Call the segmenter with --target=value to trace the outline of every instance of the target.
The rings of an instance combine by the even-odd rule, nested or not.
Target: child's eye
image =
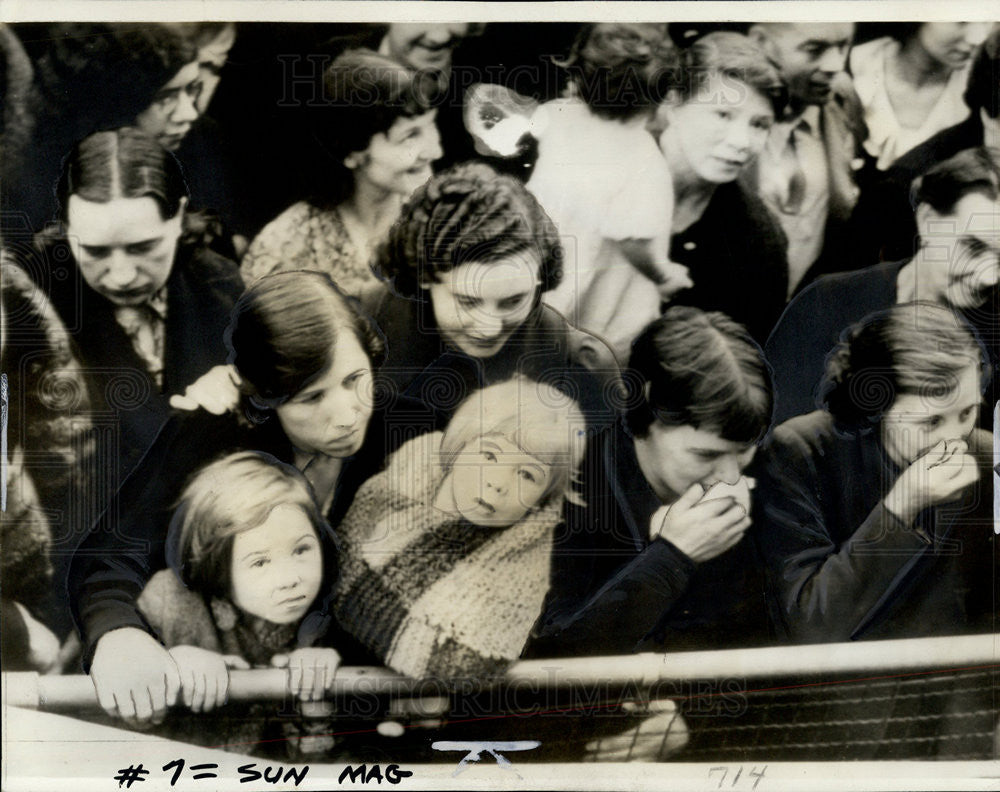
[[[497,459],[496,455],[492,452],[488,451],[483,451],[483,455],[486,460],[494,463]]]
[[[932,428],[936,428],[941,425],[942,420],[940,416],[932,416],[924,421],[925,426]]]
[[[973,407],[969,407],[960,414],[960,420],[964,422],[973,416],[977,412],[977,408]]]
[[[520,470],[519,473],[522,479],[529,482],[534,483],[536,479],[533,473],[527,470]]]
[[[295,548],[294,553],[297,555],[302,555],[311,551],[314,547],[310,544],[304,543]]]
[[[257,559],[251,563],[251,568],[262,568],[268,563],[268,559],[262,558]]]
[[[322,393],[320,392],[312,392],[296,400],[302,404],[308,404],[317,403],[321,399]]]
[[[476,307],[478,302],[476,298],[464,296],[456,296],[456,301],[459,306],[463,308],[470,309]]]

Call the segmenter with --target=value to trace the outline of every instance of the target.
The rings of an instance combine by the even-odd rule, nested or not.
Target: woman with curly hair
[[[416,74],[395,61],[366,49],[355,49],[340,55],[325,72],[323,80],[323,102],[313,110],[314,133],[328,156],[323,193],[293,204],[263,228],[252,242],[240,265],[247,284],[266,274],[280,270],[303,269],[327,272],[344,291],[355,296],[376,280],[369,263],[373,252],[388,232],[406,198],[431,176],[431,164],[442,155],[432,102],[437,90],[433,76]]]
[[[813,642],[951,634],[992,628],[997,544],[988,509],[992,500],[982,490],[989,485],[990,436],[976,427],[985,381],[984,354],[971,329],[952,310],[929,303],[908,303],[872,314],[847,331],[829,359],[824,387],[825,409],[794,418],[777,427],[765,447],[758,489],[763,527],[759,533],[775,597],[774,618],[796,641]]]
[[[585,414],[607,409],[598,377],[606,379],[610,389],[618,375],[610,351],[597,339],[569,325],[558,312],[541,303],[543,295],[561,283],[563,252],[555,226],[523,184],[482,164],[467,163],[435,176],[411,197],[378,257],[377,268],[391,286],[371,290],[363,299],[387,338],[387,362],[382,372],[398,392],[418,398],[446,417],[470,391],[522,374],[538,381],[555,383],[582,404]],[[596,369],[597,377],[583,368]]]

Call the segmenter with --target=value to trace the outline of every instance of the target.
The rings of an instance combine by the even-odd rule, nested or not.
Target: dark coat
[[[244,288],[236,264],[202,247],[179,246],[167,285],[167,314],[165,322],[162,390],[158,386],[115,317],[115,306],[88,286],[73,263],[72,252],[65,237],[40,234],[30,273],[47,293],[77,347],[84,371],[96,427],[103,429],[106,437],[117,434],[118,448],[106,444],[99,452],[99,469],[113,471],[99,487],[110,494],[139,461],[170,414],[169,395],[180,393],[214,366],[226,363],[227,353],[223,337],[233,306]]]
[[[877,181],[863,190],[850,222],[848,235],[853,253],[846,261],[853,268],[861,268],[882,261],[895,261],[912,257],[916,251],[919,240],[911,194],[912,181],[927,172],[930,168],[964,150],[982,145],[984,136],[982,122],[977,113],[962,122],[943,130],[908,152],[894,163]]]
[[[970,440],[970,452],[983,460],[980,483],[965,490],[957,503],[929,508],[919,515],[913,527],[906,526],[882,505],[882,499],[902,472],[886,457],[875,431],[855,435],[838,430],[830,413],[818,411],[789,420],[776,430],[765,445],[757,492],[762,522],[758,535],[772,586],[775,618],[794,640],[804,642],[846,641],[861,638],[883,639],[960,633],[992,629],[998,543],[989,513],[992,507],[989,434],[977,429]]]
[[[537,656],[608,655],[647,651],[674,651],[746,646],[767,641],[765,601],[761,567],[749,532],[737,546],[707,562],[696,564],[664,537],[649,541],[649,518],[661,504],[640,471],[633,442],[621,424],[592,437],[584,464],[582,493],[586,506],[567,504],[565,530],[557,532],[554,548],[551,590],[528,653]]]
[[[677,295],[673,303],[691,305],[707,311],[721,311],[744,326],[762,346],[785,307],[788,287],[787,241],[781,227],[761,200],[735,182],[721,185],[716,189],[700,218],[685,230],[672,236],[669,259],[688,267],[695,286]]]

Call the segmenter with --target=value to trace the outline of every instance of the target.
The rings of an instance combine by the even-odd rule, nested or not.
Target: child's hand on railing
[[[182,645],[171,648],[169,652],[177,666],[181,681],[181,693],[184,705],[195,712],[207,712],[227,702],[229,687],[229,668],[238,668],[246,671],[250,666],[243,658],[233,655],[224,656],[216,652],[192,646]]]
[[[335,650],[327,648],[301,648],[286,654],[275,655],[271,662],[273,667],[288,668],[288,691],[303,701],[321,701],[326,691],[331,689],[336,671],[340,664],[340,656]]]

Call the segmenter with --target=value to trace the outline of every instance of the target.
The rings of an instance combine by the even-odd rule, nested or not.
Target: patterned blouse
[[[301,200],[291,206],[263,228],[251,244],[241,262],[241,273],[245,284],[249,285],[262,276],[280,271],[300,269],[315,270],[328,274],[345,293],[356,297],[368,286],[378,281],[368,261],[369,251],[359,252],[349,235],[337,207],[325,208]]]

